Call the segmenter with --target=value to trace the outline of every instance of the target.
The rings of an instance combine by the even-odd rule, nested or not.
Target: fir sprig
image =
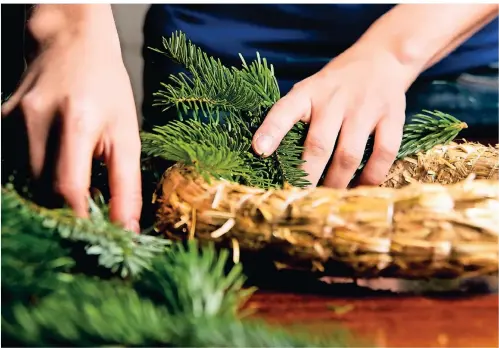
[[[14,320],[10,322],[2,321],[3,333],[7,340],[16,344],[39,346],[93,346],[100,345],[143,346],[206,347],[348,347],[352,340],[346,331],[339,330],[330,338],[316,337],[300,334],[291,335],[283,330],[272,329],[260,322],[254,321],[244,322],[233,318],[223,317],[196,317],[189,315],[170,315],[167,309],[140,295],[131,289],[112,282],[78,279],[46,298],[34,309],[20,303],[14,306]]]
[[[209,56],[187,39],[184,33],[174,32],[169,39],[163,38],[164,51],[155,48],[151,49],[168,57],[175,62],[183,65],[189,72],[191,76],[184,73],[170,76],[170,84],[162,84],[164,89],[155,93],[156,99],[154,105],[160,105],[167,109],[175,105],[181,119],[190,112],[197,118],[201,115],[206,118],[215,117],[220,118],[220,112],[234,113],[243,112],[250,114],[259,114],[263,108],[269,108],[273,102],[265,85],[276,84],[272,69],[258,69],[259,77],[262,84],[252,85],[255,81],[253,72],[254,66],[248,67],[243,74],[235,68],[231,69],[223,65],[221,61]]]
[[[294,347],[313,346],[349,346],[352,337],[340,329],[328,338],[309,337],[271,328],[260,322],[241,320],[237,312],[252,291],[242,289],[244,278],[240,265],[231,268],[227,263],[228,252],[216,253],[212,244],[202,248],[193,240],[186,246],[176,244],[160,253],[144,259],[147,265],[141,273],[133,272],[126,280],[118,276],[104,279],[93,275],[92,262],[84,262],[92,256],[85,254],[76,260],[73,251],[81,243],[89,245],[93,238],[75,239],[72,234],[62,234],[43,225],[47,215],[65,225],[69,220],[57,210],[41,210],[32,203],[18,198],[9,190],[2,190],[2,296],[4,300],[2,308],[2,340],[6,345],[57,346],[197,346],[265,347],[272,346]],[[95,224],[98,228],[87,230],[87,234],[99,234],[101,242],[109,238],[105,245],[116,243],[114,233],[104,233],[100,227],[106,214],[96,214],[89,224]],[[75,262],[87,264],[75,274]],[[77,228],[77,220],[72,220],[73,228]],[[106,228],[114,231],[114,227],[109,223]]]
[[[195,167],[200,174],[235,181],[241,178],[243,179],[251,177],[251,169],[245,166],[244,157],[251,145],[248,140],[249,132],[238,124],[212,122],[205,124],[198,120],[192,119],[185,121],[173,121],[166,126],[154,128],[154,133],[142,133],[142,151],[149,156],[157,157],[176,162],[182,162]]]
[[[467,128],[467,124],[448,114],[436,110],[434,111],[423,110],[422,112],[413,116],[409,123],[404,125],[402,141],[396,159],[401,159],[418,153],[427,151],[437,145],[445,145],[454,140],[462,129]],[[367,141],[366,148],[363,159],[356,174],[357,176],[364,167],[372,153],[375,139],[371,136]]]
[[[199,131],[183,128],[184,134],[180,135],[178,123],[171,123],[153,130],[159,138],[143,133],[143,147],[146,154],[189,164],[194,163],[201,174],[207,173],[218,178],[224,178],[245,184],[264,188],[279,187],[286,183],[301,187],[308,185],[305,172],[299,168],[302,149],[295,141],[304,137],[304,124],[296,125],[287,135],[276,152],[265,159],[251,153],[251,141],[253,134],[262,122],[267,112],[281,97],[273,66],[257,53],[257,59],[248,64],[241,55],[242,69],[225,67],[220,60],[210,57],[190,41],[180,32],[174,32],[170,38],[163,38],[163,44],[165,51],[153,49],[185,67],[190,75],[184,73],[169,76],[170,84],[162,84],[163,89],[156,93],[156,105],[161,105],[166,109],[175,106],[181,121],[188,115],[192,115],[195,120],[206,123],[207,131]],[[219,142],[217,137],[209,136],[200,142],[199,134],[214,130],[224,132],[237,144],[244,148],[244,152],[230,150]],[[152,147],[153,143],[158,144],[162,142],[161,150]],[[228,128],[220,128],[219,123],[227,124]],[[171,141],[172,135],[180,139]],[[204,127],[200,123],[195,127]],[[159,137],[164,137],[163,143]]]
[[[3,187],[2,192],[2,229],[13,231],[31,230],[33,233],[42,234],[85,243],[87,254],[96,256],[100,266],[107,268],[123,277],[137,274],[149,267],[148,260],[155,255],[163,253],[169,242],[145,235],[139,235],[130,231],[126,231],[105,219],[103,214],[97,212],[97,206],[92,206],[93,212],[90,219],[77,218],[70,209],[46,209],[22,198],[10,187]]]
[[[136,284],[136,289],[166,307],[171,315],[180,315],[188,312],[193,318],[208,317],[232,317],[238,314],[241,307],[253,292],[254,288],[242,289],[246,278],[243,273],[241,264],[236,264],[227,269],[229,254],[227,250],[215,251],[215,247],[211,244],[205,245],[200,250],[197,242],[193,240],[186,245],[176,244],[168,251],[164,257],[156,258],[153,262],[151,270],[145,273]]]
[[[410,122],[404,126],[404,130],[402,142],[397,158],[399,159],[421,152],[427,151],[437,145],[445,145],[454,140],[461,130],[467,128],[467,124],[448,114],[436,110],[434,111],[423,110],[423,112],[415,115]]]

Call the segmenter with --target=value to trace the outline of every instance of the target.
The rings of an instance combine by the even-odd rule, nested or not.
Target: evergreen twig
[[[91,258],[85,253],[82,259],[75,259],[72,250],[82,242],[90,246],[96,239],[103,245],[116,244],[115,227],[98,219],[106,219],[105,214],[95,214],[88,224],[97,227],[86,231],[86,238],[74,238],[73,234],[61,233],[55,228],[48,228],[44,223],[47,216],[59,222],[56,226],[77,227],[79,220],[67,218],[71,213],[61,214],[60,210],[48,211],[20,198],[8,189],[2,189],[2,296],[5,301],[2,307],[2,340],[7,345],[57,346],[99,346],[103,345],[148,346],[209,346],[254,347],[281,346],[285,347],[320,346],[348,346],[351,339],[346,332],[339,330],[329,338],[309,337],[271,328],[259,322],[241,321],[236,313],[253,289],[242,290],[244,278],[240,264],[227,270],[228,252],[216,253],[212,244],[200,250],[196,241],[191,241],[186,247],[176,244],[160,253],[144,257],[145,266],[142,272],[132,272],[126,280],[118,276],[107,279],[93,276],[92,262],[75,274],[73,266]],[[151,244],[163,242],[155,237],[150,237]],[[103,248],[102,255],[114,252]],[[92,233],[100,237],[89,238]],[[126,236],[128,232],[120,230]]]
[[[131,289],[112,282],[82,280],[78,279],[70,283],[62,289],[44,299],[37,307],[33,308],[18,303],[14,309],[14,322],[3,321],[4,337],[18,344],[41,346],[84,346],[109,345],[140,346],[209,347],[348,347],[352,339],[344,330],[338,330],[328,339],[300,334],[291,335],[283,330],[272,329],[260,322],[254,321],[243,322],[234,318],[223,317],[197,317],[190,315],[170,315],[165,307],[157,305],[149,299],[142,298]]]
[[[118,226],[111,223],[99,212],[97,205],[92,205],[93,212],[90,219],[76,218],[70,209],[57,209],[53,210],[40,207],[22,198],[10,187],[3,187],[2,192],[2,230],[7,229],[12,231],[29,230],[34,233],[48,235],[52,234],[56,237],[86,243],[86,254],[97,256],[99,265],[109,269],[113,272],[119,273],[121,277],[133,276],[148,268],[148,260],[155,255],[163,253],[169,241],[159,239],[145,235],[138,235],[130,231],[126,231]]]
[[[422,152],[428,151],[437,145],[445,145],[454,140],[462,129],[467,128],[467,124],[448,114],[436,110],[434,111],[423,110],[422,112],[413,116],[409,123],[404,126],[402,141],[396,159],[401,159]],[[373,151],[374,141],[374,137],[369,137],[363,159],[357,173],[364,167]]]
[[[164,38],[163,42],[166,52],[154,49],[186,67],[192,76],[181,73],[176,76],[170,76],[170,84],[162,84],[166,90],[156,93],[160,105],[168,107],[175,106],[181,116],[193,113],[198,123],[190,123],[172,122],[164,126],[154,128],[153,134],[143,133],[143,151],[148,155],[195,166],[204,177],[213,176],[260,188],[281,187],[286,183],[299,187],[307,187],[306,173],[300,168],[303,163],[301,157],[307,129],[305,124],[299,122],[287,134],[276,151],[266,159],[255,155],[251,150],[251,142],[253,134],[263,121],[267,111],[280,99],[280,93],[273,67],[257,53],[257,59],[248,65],[241,55],[242,69],[225,67],[220,60],[210,57],[186,38],[185,34],[176,31],[169,39]],[[403,139],[397,158],[402,158],[419,152],[428,150],[437,144],[444,144],[454,139],[465,124],[451,116],[437,111],[432,112],[424,111],[404,127]],[[355,175],[360,173],[373,151],[374,137],[369,137],[363,159]],[[225,128],[219,125],[221,114],[230,127]],[[204,123],[198,116],[201,111],[204,116]]]

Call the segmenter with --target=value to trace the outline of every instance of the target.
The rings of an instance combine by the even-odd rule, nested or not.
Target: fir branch
[[[257,92],[251,82],[251,71],[242,74],[236,68],[230,69],[222,64],[220,60],[210,57],[198,47],[186,38],[185,34],[178,32],[174,32],[169,39],[163,37],[163,44],[165,51],[153,48],[151,49],[168,57],[175,62],[181,64],[189,71],[192,76],[182,73],[170,76],[171,85],[162,84],[164,89],[154,94],[157,98],[154,105],[163,106],[165,110],[175,105],[181,118],[190,111],[197,118],[201,115],[208,118],[215,116],[220,117],[221,112],[231,113],[240,112],[251,114],[259,114],[263,108],[270,107],[268,95]],[[271,79],[274,73],[269,71],[268,75],[261,78]],[[260,73],[266,71],[260,68]]]
[[[222,124],[215,121],[203,122],[197,120],[173,121],[166,125],[154,128],[152,133],[143,132],[141,136],[143,153],[150,157],[162,158],[168,161],[180,162],[194,167],[198,173],[206,178],[213,177],[263,188],[280,187],[285,182],[298,186],[305,186],[308,182],[302,179],[305,175],[304,171],[298,169],[298,165],[302,163],[300,159],[302,148],[296,145],[297,139],[303,136],[303,128],[298,125],[284,139],[278,151],[273,157],[261,158],[251,152],[252,133],[247,129],[243,121],[233,117]]]
[[[26,297],[8,301],[2,312],[2,339],[10,345],[55,346],[93,346],[100,345],[151,346],[229,346],[233,347],[260,346],[281,346],[285,347],[306,346],[347,346],[350,342],[348,334],[340,330],[327,339],[294,334],[270,328],[262,323],[243,321],[234,316],[252,290],[242,290],[243,277],[240,264],[225,273],[228,251],[216,254],[213,245],[200,250],[194,240],[184,247],[179,244],[168,250],[166,254],[157,256],[150,270],[144,272],[132,282],[126,282],[120,279],[106,280],[68,273],[72,262],[63,261],[67,258],[57,234],[20,233],[11,231],[11,224],[7,229],[2,225],[2,236],[3,266],[6,258],[17,260],[19,266],[24,266],[30,259],[34,262],[46,259],[37,270],[42,272],[32,273],[23,268],[3,267],[2,290],[9,289],[8,294],[18,289]],[[58,252],[47,255],[41,242],[45,242]],[[16,284],[20,270],[30,281]],[[42,249],[26,248],[31,245],[42,245]],[[34,292],[34,287],[44,291]],[[33,294],[38,298],[32,302]]]
[[[448,114],[436,110],[432,112],[424,109],[423,112],[415,115],[404,127],[402,141],[396,159],[402,159],[414,155],[418,153],[427,151],[437,145],[444,145],[454,140],[462,129],[467,128],[467,124]],[[367,141],[366,148],[363,159],[355,175],[359,175],[372,153],[375,139],[371,136]]]
[[[251,169],[245,165],[244,156],[248,151],[251,145],[248,140],[249,132],[235,123],[221,124],[217,122],[202,123],[201,121],[191,119],[184,122],[174,121],[164,126],[154,128],[154,133],[143,132],[141,136],[142,142],[142,151],[149,156],[162,158],[166,160],[184,163],[195,167],[200,174],[235,181],[241,178],[246,179],[251,175]]]
[[[11,187],[4,187],[2,191],[2,229],[7,228],[14,231],[35,233],[49,235],[56,235],[63,239],[67,240],[84,242],[86,246],[86,254],[98,256],[98,264],[114,272],[118,273],[123,277],[132,276],[150,267],[150,260],[156,255],[164,252],[164,248],[170,242],[145,235],[138,235],[130,231],[126,231],[106,220],[103,215],[95,212],[97,207],[93,206],[94,211],[90,219],[77,218],[70,209],[59,209],[53,210],[40,207],[22,198]]]
[[[259,52],[257,52],[257,59],[248,65],[243,56],[239,54],[242,64],[241,74],[244,80],[248,82],[254,89],[261,99],[265,101],[264,106],[270,107],[276,103],[280,98],[280,92],[278,83],[274,73],[273,65],[267,63],[266,58],[261,59]]]
[[[248,65],[241,55],[242,66],[240,70],[234,67],[230,69],[214,58],[210,57],[186,38],[185,34],[176,31],[169,39],[163,38],[164,51],[152,49],[165,55],[174,61],[183,65],[190,71],[191,76],[181,73],[176,76],[170,76],[170,84],[162,84],[164,89],[154,94],[160,98],[155,105],[163,105],[166,109],[175,105],[181,121],[187,115],[193,114],[195,120],[199,120],[202,114],[206,123],[217,125],[221,121],[240,126],[245,124],[251,132],[244,131],[236,140],[247,146],[246,152],[250,150],[252,134],[261,123],[266,113],[281,96],[273,67],[257,53],[257,59]],[[267,158],[258,158],[253,154],[228,151],[226,147],[218,147],[216,143],[205,141],[201,144],[186,144],[190,140],[174,141],[168,135],[161,149],[151,149],[152,143],[161,144],[159,137],[143,136],[145,143],[144,150],[147,154],[190,164],[194,162],[203,175],[207,172],[218,178],[224,178],[246,184],[263,188],[280,187],[285,183],[301,187],[309,185],[305,179],[306,173],[299,168],[302,149],[295,141],[304,137],[303,125],[296,125],[288,134],[277,151]],[[169,124],[161,132],[179,135],[178,129],[168,129]],[[248,171],[247,165],[253,170],[248,174],[242,174]],[[227,169],[235,171],[233,175],[228,174]],[[156,128],[155,133],[161,133],[160,129]],[[206,166],[214,169],[207,171]],[[218,157],[219,164],[214,160]]]
[[[461,130],[467,128],[467,124],[448,114],[438,111],[432,111],[423,110],[423,112],[414,116],[410,123],[405,125],[403,135],[402,144],[398,153],[397,160],[421,152],[427,151],[437,145],[445,145],[454,140]]]
[[[185,246],[177,244],[167,251],[166,255],[155,259],[151,270],[143,274],[136,284],[136,289],[141,293],[155,299],[159,303],[168,308],[169,313],[173,315],[189,314],[191,318],[210,317],[234,317],[240,308],[253,292],[254,289],[243,289],[242,286],[246,279],[242,272],[242,267],[239,263],[228,268],[228,250],[221,250],[218,254],[212,244],[203,245],[201,250],[196,240],[192,240]]]
[[[302,145],[304,142],[306,134],[306,125],[299,121],[286,135],[281,142],[275,154],[282,173],[282,182],[285,182],[293,186],[300,187],[307,187],[311,183],[304,178],[308,175],[304,170],[300,169],[302,164],[306,161],[301,159],[304,147]]]
[[[272,346],[289,347],[323,346],[346,347],[353,340],[345,331],[337,331],[335,335],[329,339],[315,336],[310,338],[302,334],[291,335],[283,330],[272,329],[260,322],[243,322],[235,318],[223,317],[194,317],[186,315],[171,316],[165,307],[155,305],[152,301],[140,297],[138,293],[117,283],[83,279],[77,279],[42,301],[38,306],[31,308],[21,304],[16,304],[14,310],[14,320],[10,322],[2,320],[2,324],[4,339],[10,343],[39,346],[85,346],[108,345],[141,346],[210,347],[268,347]]]
[[[155,129],[155,135],[144,135],[145,144],[144,151],[149,155],[193,165],[203,174],[263,188],[280,187],[286,183],[298,187],[308,186],[307,176],[300,166],[304,163],[301,159],[306,132],[305,124],[297,123],[285,137],[276,151],[267,158],[256,157],[250,150],[252,134],[262,123],[266,113],[281,96],[273,67],[257,53],[257,59],[248,65],[241,55],[242,69],[225,67],[220,61],[208,56],[198,47],[188,41],[183,33],[176,32],[168,39],[162,39],[166,52],[155,50],[184,65],[191,73],[191,78],[184,74],[170,77],[172,84],[164,86],[168,92],[157,92],[165,98],[165,105],[176,106],[180,114],[193,113],[196,118],[200,111],[207,120],[206,130],[220,133],[216,136],[189,128],[181,128],[176,124]],[[431,148],[437,144],[444,144],[454,139],[465,124],[449,115],[436,111],[417,115],[404,129],[402,142],[397,158],[402,158]],[[222,114],[227,122],[240,126],[246,124],[246,129],[235,137],[231,146],[240,142],[241,146],[237,151],[216,139],[226,139],[221,133],[225,132],[227,136],[232,136],[228,130],[217,126]],[[363,159],[356,173],[358,175],[367,162],[373,150],[374,138],[369,137]],[[153,144],[163,144],[155,149],[151,148]],[[199,134],[206,136],[206,140],[201,140]],[[173,135],[181,140],[173,139]]]
[[[118,283],[84,278],[78,278],[51,295],[46,297],[36,307],[19,304],[15,304],[13,310],[13,320],[9,323],[2,317],[2,326],[5,340],[18,344],[40,346],[66,345],[71,346],[90,346],[115,344],[139,346],[155,346],[161,343],[169,341],[169,328],[173,323],[169,321],[168,313],[165,308],[157,307],[149,300],[140,298],[138,294],[129,288]]]
[[[16,301],[27,303],[35,298],[42,297],[57,289],[65,274],[69,272],[74,266],[75,262],[67,248],[63,248],[57,238],[46,238],[42,234],[28,233],[2,224],[2,263],[1,267],[2,279],[2,299],[7,302]],[[5,306],[3,312],[5,316]]]

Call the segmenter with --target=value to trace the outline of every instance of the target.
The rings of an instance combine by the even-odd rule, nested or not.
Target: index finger
[[[273,106],[256,132],[253,138],[252,144],[255,151],[262,156],[268,156],[275,151],[284,137],[299,120],[304,120],[310,118],[311,108],[311,101],[298,90],[293,90],[282,98]]]
[[[119,134],[116,139],[112,142],[110,153],[106,155],[105,161],[109,169],[109,182],[111,198],[110,201],[110,214],[111,220],[122,225],[127,229],[138,233],[140,230],[139,222],[142,208],[141,175],[140,159],[141,145],[138,129],[129,136],[126,134]]]

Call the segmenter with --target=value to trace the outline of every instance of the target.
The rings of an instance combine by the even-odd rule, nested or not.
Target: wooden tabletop
[[[352,335],[366,342],[370,342],[370,346],[385,347],[498,347],[498,302],[497,289],[467,292],[439,292],[423,296],[406,293],[395,293],[391,291],[375,291],[352,284],[341,284],[312,286],[304,280],[299,280],[293,285],[288,282],[281,283],[280,290],[275,290],[276,286],[274,277],[273,285],[255,293],[247,305],[255,311],[255,316],[274,324],[286,327],[296,325],[309,332],[327,334],[339,326],[349,329]]]

